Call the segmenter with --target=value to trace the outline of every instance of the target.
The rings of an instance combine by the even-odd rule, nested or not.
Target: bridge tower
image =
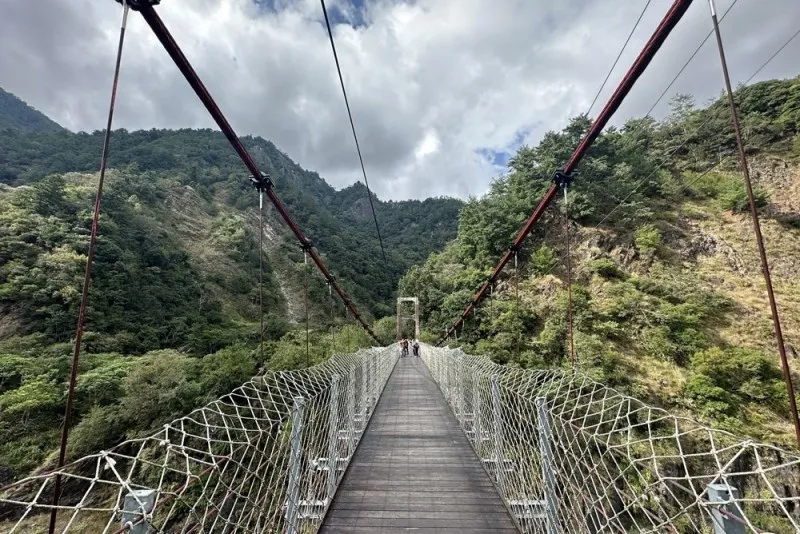
[[[396,318],[396,338],[399,342],[402,336],[402,329],[403,319],[412,318],[410,315],[403,315],[402,308],[402,303],[407,302],[414,302],[414,312],[413,317],[415,323],[415,339],[419,339],[420,333],[419,310],[419,301],[417,297],[400,297],[397,299]]]

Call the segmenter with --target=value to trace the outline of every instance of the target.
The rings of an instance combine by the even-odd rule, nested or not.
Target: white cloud
[[[533,144],[549,129],[561,128],[571,116],[586,110],[644,3],[609,0],[380,0],[368,2],[365,13],[358,13],[354,4],[341,0],[328,4],[345,12],[348,19],[366,22],[355,27],[339,23],[333,29],[371,186],[383,198],[404,198],[446,194],[460,196],[483,193],[500,170],[477,151],[504,151],[520,137]],[[316,171],[340,188],[360,179],[360,170],[318,1],[310,0],[260,2],[261,9],[251,0],[169,0],[156,8],[239,134],[256,134],[270,139],[302,165]],[[29,0],[0,0],[4,15],[0,23],[0,84],[71,129],[95,130],[103,127],[120,14],[119,5],[111,0]],[[115,126],[130,128],[213,126],[210,118],[138,14],[131,14]],[[740,1],[723,25],[733,77],[744,81],[800,24],[796,0],[761,0],[757,2]],[[630,96],[615,121],[646,112],[711,26],[706,2],[697,1]],[[712,40],[672,90],[695,93],[701,102],[719,93],[722,81]],[[667,0],[655,0],[593,112],[597,112],[671,3]],[[796,75],[800,38],[759,76],[763,78]],[[719,0],[718,11],[723,12],[733,0]]]

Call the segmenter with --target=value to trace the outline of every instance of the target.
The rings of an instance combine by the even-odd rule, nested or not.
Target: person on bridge
[[[420,347],[419,342],[417,339],[415,339],[413,345],[413,354],[415,357],[419,357],[420,355],[419,351]]]
[[[408,348],[409,344],[407,339],[403,339],[400,341],[401,351],[401,357],[405,357],[408,356]]]

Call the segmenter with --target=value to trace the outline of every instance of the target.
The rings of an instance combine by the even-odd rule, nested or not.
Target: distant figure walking
[[[415,357],[419,357],[420,356],[419,351],[420,348],[419,341],[415,339],[413,345],[413,353]]]
[[[408,352],[409,344],[407,339],[404,339],[400,341],[401,351],[401,357],[406,357],[408,356]]]

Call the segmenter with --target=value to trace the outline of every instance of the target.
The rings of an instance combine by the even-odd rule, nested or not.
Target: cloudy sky
[[[547,130],[561,128],[570,116],[585,112],[647,0],[327,0],[335,24],[334,33],[371,186],[383,198],[422,198],[434,195],[468,196],[484,194],[492,177],[502,173],[509,154],[522,144],[535,144]],[[316,171],[337,188],[360,180],[360,172],[318,0],[164,0],[157,10],[239,134],[258,134],[270,140],[305,167]],[[0,85],[72,130],[103,129],[122,8],[112,0],[0,0]],[[130,14],[115,128],[212,127],[210,118],[138,14]],[[722,27],[734,81],[745,81],[800,25],[799,0],[738,0]],[[647,111],[711,27],[707,1],[697,0],[615,118],[616,124]],[[692,92],[700,103],[719,93],[722,82],[712,39],[670,91]],[[670,5],[671,0],[653,0],[592,115],[596,113]],[[756,79],[793,76],[800,72],[800,37],[781,53]],[[734,0],[717,0],[721,14]],[[666,102],[656,108],[656,117],[666,113]]]

